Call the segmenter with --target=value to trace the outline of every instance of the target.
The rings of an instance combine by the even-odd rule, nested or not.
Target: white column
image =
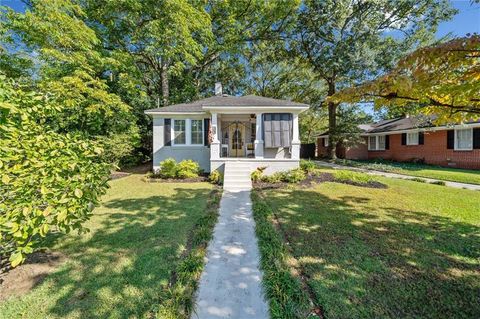
[[[291,155],[292,159],[300,159],[300,147],[299,130],[299,126],[298,113],[293,113],[293,122],[292,143],[292,151]]]
[[[264,154],[264,142],[262,136],[262,130],[263,132],[262,125],[262,113],[257,113],[256,116],[256,138],[254,142],[254,146],[255,158],[263,158]]]
[[[211,113],[211,121],[212,133],[213,137],[212,142],[210,146],[210,158],[213,159],[219,159],[220,157],[220,142],[218,138],[218,126],[217,113]]]

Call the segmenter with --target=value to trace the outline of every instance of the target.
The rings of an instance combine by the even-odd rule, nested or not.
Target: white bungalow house
[[[308,109],[308,105],[290,101],[261,97],[252,95],[242,96],[231,96],[222,94],[221,86],[217,83],[215,96],[188,103],[173,105],[144,111],[153,117],[153,170],[158,169],[160,162],[170,157],[180,161],[184,159],[191,159],[199,163],[201,168],[206,172],[210,172],[216,169],[223,171],[226,162],[243,162],[251,172],[258,167],[266,167],[266,174],[295,168],[299,166],[300,148],[298,114]]]

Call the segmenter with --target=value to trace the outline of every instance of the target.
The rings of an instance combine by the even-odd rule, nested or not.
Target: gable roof
[[[252,95],[242,96],[236,96],[222,95],[220,96],[214,96],[187,103],[177,104],[159,108],[151,109],[145,111],[146,114],[169,113],[204,113],[205,111],[204,107],[249,107],[307,107],[309,105],[286,100],[275,99]]]
[[[447,126],[437,126],[433,123],[437,116],[431,115],[418,115],[411,117],[403,117],[391,119],[383,120],[378,122],[358,125],[363,134],[367,135],[370,134],[378,133],[401,132],[411,130],[431,128],[442,128],[447,129]],[[474,125],[476,126],[480,124],[480,121],[472,121],[467,123],[463,123],[466,125]],[[327,131],[317,136],[324,136],[330,133]]]

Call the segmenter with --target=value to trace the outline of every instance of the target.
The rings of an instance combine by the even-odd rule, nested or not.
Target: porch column
[[[300,145],[301,143],[299,137],[299,126],[298,113],[293,113],[293,122],[292,143],[292,151],[291,155],[292,159],[300,159]]]
[[[210,146],[210,158],[213,159],[219,159],[220,157],[220,142],[218,138],[218,128],[217,113],[211,113],[211,118],[212,138],[212,142]]]
[[[264,154],[264,143],[262,135],[262,130],[263,132],[262,125],[262,113],[256,113],[256,132],[255,136],[256,136],[254,143],[254,148],[255,158],[263,158]]]

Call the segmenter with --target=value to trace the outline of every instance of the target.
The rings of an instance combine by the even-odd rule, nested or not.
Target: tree
[[[391,72],[376,79],[356,87],[346,89],[331,97],[334,102],[345,101],[351,102],[373,100],[377,109],[381,106],[403,110],[404,113],[414,113],[435,114],[438,122],[463,122],[480,118],[480,35],[472,35],[463,38],[459,38],[443,43],[419,49],[403,58]]]
[[[108,159],[116,162],[131,151],[138,141],[137,128],[129,106],[117,95],[111,92],[107,83],[109,67],[117,62],[111,56],[105,56],[100,47],[100,42],[94,30],[84,22],[85,12],[74,0],[44,0],[42,1],[31,1],[31,6],[24,14],[7,10],[3,12],[2,18],[13,40],[8,43],[16,46],[9,50],[5,50],[3,56],[7,61],[19,57],[29,56],[31,68],[27,70],[30,75],[29,84],[34,90],[49,92],[53,103],[64,106],[60,112],[51,113],[50,118],[46,118],[44,124],[59,133],[78,133],[104,142]],[[119,138],[116,144],[109,143],[113,137]],[[14,73],[3,68],[9,76],[16,77]]]
[[[0,74],[0,177],[1,181],[0,194],[0,258],[8,257],[13,267],[24,261],[26,255],[32,252],[39,240],[52,231],[59,230],[66,232],[73,230],[84,231],[83,222],[89,219],[93,207],[98,201],[99,196],[105,192],[112,165],[104,163],[101,155],[103,151],[96,143],[83,139],[77,134],[61,134],[53,131],[44,125],[46,119],[63,108],[64,106],[51,103],[47,95],[24,90],[22,86],[9,80],[5,76]]]
[[[390,69],[401,54],[410,50],[414,47],[432,42],[437,25],[441,21],[447,19],[455,12],[446,0],[419,0],[375,1],[328,0],[322,1],[306,0],[300,8],[297,25],[291,46],[296,54],[310,64],[317,76],[325,81],[327,88],[327,97],[332,96],[341,89],[374,77]],[[329,145],[329,156],[335,158],[336,133],[337,128],[336,117],[338,103],[330,99],[326,103],[328,107],[329,119],[329,129],[331,141]]]

